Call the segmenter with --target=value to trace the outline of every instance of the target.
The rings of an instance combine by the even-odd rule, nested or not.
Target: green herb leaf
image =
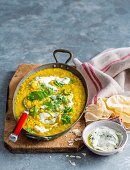
[[[44,84],[40,84],[40,86],[42,90],[45,89],[45,85]]]
[[[66,90],[65,88],[63,91],[64,96],[65,95],[70,95],[71,93],[71,92]]]
[[[39,110],[35,107],[37,106],[33,106],[30,110],[29,108],[29,112],[31,116],[35,117],[37,115],[38,111]]]
[[[59,87],[63,87],[63,84],[57,81],[55,81],[54,84]]]
[[[68,113],[73,111],[73,108],[72,107],[68,107],[66,106],[64,110],[64,113]]]
[[[52,102],[54,101],[45,102],[44,105],[46,105],[46,109],[45,107],[46,110],[58,111],[59,110],[59,106],[60,106],[58,102],[57,103],[57,99],[56,101]]]
[[[71,85],[72,84],[75,82],[74,79],[71,78],[70,81]]]
[[[60,93],[59,93],[56,98],[56,99],[59,103],[63,103],[62,102],[63,95]]]
[[[46,105],[46,110],[49,110],[53,108],[53,105],[51,101],[47,102],[45,102],[44,105]]]
[[[30,93],[29,94],[27,97],[28,100],[32,101],[36,100],[40,100],[44,99],[44,98],[49,96],[49,95],[53,94],[53,89],[51,88],[46,89],[41,91],[34,91]]]
[[[30,128],[26,128],[26,131],[30,133],[33,133],[33,130]]]
[[[68,97],[63,96],[62,101],[65,105],[66,104],[70,101],[66,98]]]
[[[57,102],[59,102],[59,104],[67,104],[69,101],[66,96],[65,96],[61,93],[59,93],[56,98]]]
[[[29,98],[27,99],[31,101],[36,100],[42,100],[43,99],[45,95],[44,95],[43,91],[34,91],[30,93],[29,94],[27,98]]]
[[[63,124],[67,124],[71,123],[71,119],[70,115],[64,113],[61,118],[61,120]]]
[[[55,91],[51,88],[48,88],[48,95],[52,95],[54,92]]]

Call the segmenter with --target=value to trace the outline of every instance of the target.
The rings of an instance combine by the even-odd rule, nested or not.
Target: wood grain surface
[[[5,121],[4,134],[4,144],[7,149],[14,153],[28,153],[47,152],[76,152],[78,151],[84,146],[82,141],[78,141],[76,142],[71,146],[68,145],[68,141],[76,138],[77,137],[73,134],[69,132],[62,136],[58,138],[51,141],[38,141],[27,138],[23,132],[20,135],[17,142],[15,143],[11,142],[8,138],[10,133],[11,133],[14,128],[16,124],[16,122],[13,116],[12,102],[13,98],[14,92],[17,86],[20,81],[28,72],[37,67],[41,65],[39,64],[22,64],[18,66],[18,67],[10,82],[9,87],[7,101],[7,108]],[[73,128],[73,129],[77,128],[81,131],[84,129],[85,125],[84,118],[77,122],[77,123]]]

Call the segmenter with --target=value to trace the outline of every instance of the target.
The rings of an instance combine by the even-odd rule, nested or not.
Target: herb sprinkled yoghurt
[[[91,131],[91,132],[88,136],[88,143],[93,149],[103,151],[112,151],[118,148],[121,142],[123,137],[122,134],[115,130],[105,126],[100,126],[98,127]]]

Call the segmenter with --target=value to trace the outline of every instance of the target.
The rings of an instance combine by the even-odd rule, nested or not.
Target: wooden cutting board
[[[82,141],[78,141],[76,142],[71,146],[68,145],[68,141],[77,138],[74,134],[69,132],[62,136],[58,138],[51,141],[38,141],[27,138],[24,134],[25,133],[21,133],[17,142],[15,143],[11,142],[8,138],[10,133],[11,133],[14,128],[16,124],[16,122],[13,116],[12,102],[13,98],[14,92],[19,82],[28,72],[37,67],[41,65],[39,64],[22,64],[18,66],[18,67],[10,82],[9,87],[7,99],[7,105],[5,122],[4,133],[4,144],[7,149],[14,153],[28,153],[47,152],[74,152],[78,151],[84,146]],[[81,132],[84,128],[85,126],[84,117],[77,122],[77,123],[73,128],[73,129],[77,129],[78,128]]]

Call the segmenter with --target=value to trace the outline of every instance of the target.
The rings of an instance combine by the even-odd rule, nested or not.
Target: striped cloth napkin
[[[96,104],[98,97],[110,97],[111,95],[120,94],[125,94],[130,96],[130,46],[125,48],[109,49],[104,51],[96,56],[91,60],[87,62],[83,63],[82,63],[76,58],[73,59],[73,62],[76,66],[77,70],[79,70],[84,77],[87,83],[88,87],[88,104],[92,103]]]

